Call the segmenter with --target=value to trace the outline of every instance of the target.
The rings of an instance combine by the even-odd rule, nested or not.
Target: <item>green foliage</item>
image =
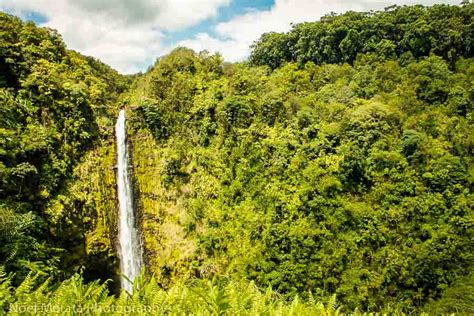
[[[474,311],[474,275],[471,271],[467,276],[462,278],[449,287],[441,299],[430,303],[425,306],[424,310],[431,314],[463,313],[468,314],[472,314]]]
[[[66,49],[57,32],[0,13],[0,278],[0,308],[15,315],[23,305],[75,307],[98,314],[105,310],[133,309],[139,313],[178,314],[226,314],[331,315],[360,310],[387,313],[417,312],[472,313],[472,269],[474,262],[474,220],[472,187],[474,180],[472,118],[474,62],[472,57],[472,5],[399,7],[383,12],[332,14],[318,22],[297,24],[287,34],[267,33],[253,45],[250,63],[227,64],[217,55],[180,48],[161,58],[146,74],[134,76],[128,94],[120,95],[132,81],[96,60]],[[137,280],[133,294],[109,295],[116,283],[101,282],[117,274],[112,238],[116,232],[114,174],[113,126],[118,106],[127,106],[139,219],[144,242],[146,269],[154,278]],[[78,273],[84,265],[84,279]]]
[[[78,258],[84,251],[77,250],[86,247],[83,235],[94,229],[86,218],[86,207],[92,203],[82,201],[67,190],[73,177],[76,182],[80,176],[73,170],[86,153],[100,142],[109,146],[104,140],[111,136],[112,121],[108,119],[117,106],[113,103],[128,84],[128,79],[93,58],[87,58],[76,52],[67,50],[58,33],[50,29],[37,27],[31,22],[25,23],[10,15],[0,13],[0,214],[2,226],[1,231],[0,263],[10,270],[18,271],[17,277],[21,279],[32,265],[57,273],[69,273],[80,267]],[[105,212],[88,212],[87,218],[94,217],[97,223],[101,221],[97,216],[104,218]],[[74,252],[72,263],[64,258],[68,256],[65,250]],[[113,252],[108,241],[108,252]],[[113,192],[109,200],[113,201]]]
[[[150,271],[156,274],[159,283],[166,287],[196,277],[207,278],[217,275],[228,275],[231,279],[247,278],[261,287],[269,286],[288,298],[298,295],[307,300],[309,291],[319,300],[335,295],[350,309],[375,310],[388,303],[411,310],[419,308],[428,301],[437,299],[454,282],[463,276],[473,261],[472,178],[467,175],[472,168],[471,107],[463,107],[467,112],[454,110],[459,97],[472,104],[472,97],[455,91],[472,91],[469,75],[472,59],[460,59],[453,70],[444,59],[435,56],[410,60],[377,58],[371,53],[359,56],[353,65],[316,65],[310,62],[303,67],[290,63],[269,73],[268,68],[221,64],[222,72],[208,72],[212,58],[178,50],[160,60],[136,85],[142,87],[139,93],[132,90],[129,97],[139,104],[132,120],[135,173],[141,198],[146,252],[150,260]],[[160,84],[178,84],[193,88],[160,90]],[[413,16],[428,11],[415,6]],[[149,103],[160,109],[158,114],[151,113]],[[166,138],[155,131],[167,129]],[[398,9],[399,15],[410,9]]]
[[[383,12],[366,12],[362,13],[350,12],[340,15],[330,14],[324,17],[318,22],[308,22],[294,25],[288,33],[266,33],[253,45],[250,60],[255,65],[266,65],[275,69],[287,62],[296,62],[300,64],[304,64],[311,61],[317,64],[329,63],[354,62],[359,54],[370,53],[376,59],[382,59],[407,56],[422,57],[432,53],[443,58],[453,64],[459,57],[472,57],[473,52],[471,48],[473,5],[468,4],[463,6],[436,5],[431,7],[417,6],[398,6],[394,9]]]
[[[318,302],[312,299],[304,303],[297,295],[293,300],[287,302],[269,287],[266,291],[261,291],[252,283],[229,281],[224,279],[208,281],[196,281],[189,284],[178,284],[167,290],[160,288],[153,277],[146,281],[142,279],[136,282],[134,292],[130,294],[123,292],[116,296],[110,296],[106,281],[102,283],[97,282],[85,283],[80,275],[75,275],[56,286],[51,286],[50,279],[42,282],[43,276],[30,274],[17,289],[11,288],[11,277],[0,276],[0,308],[7,315],[39,314],[44,315],[52,314],[71,315],[83,314],[92,315],[114,314],[155,315],[268,315],[307,315],[330,316],[342,315],[343,308],[336,303],[336,296],[332,296],[326,303]],[[376,313],[360,313],[354,310],[353,315],[379,315]],[[405,315],[399,311],[393,309],[390,312]]]

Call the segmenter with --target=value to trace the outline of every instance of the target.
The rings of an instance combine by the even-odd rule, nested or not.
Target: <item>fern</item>
[[[12,292],[13,290],[11,285],[11,281],[12,277],[7,275],[3,266],[0,266],[0,311],[5,310],[8,306],[12,299]]]
[[[39,274],[40,273],[37,273],[33,275],[33,272],[29,272],[21,284],[16,288],[15,292],[15,296],[20,298],[26,295],[31,293],[32,290],[35,285],[36,279],[38,278]]]
[[[4,269],[0,267],[0,310],[14,312],[23,305],[34,304],[41,306],[53,306],[61,311],[65,315],[77,314],[73,307],[85,314],[100,315],[107,311],[114,313],[129,313],[139,315],[155,314],[162,315],[296,315],[336,316],[341,314],[341,306],[339,306],[335,295],[329,298],[325,304],[315,300],[311,292],[306,300],[302,300],[299,296],[295,296],[291,302],[287,302],[269,287],[263,292],[252,283],[238,282],[230,282],[226,284],[215,279],[207,281],[195,281],[188,285],[178,284],[167,290],[162,289],[153,277],[147,280],[142,276],[137,282],[132,294],[122,291],[117,297],[110,294],[108,289],[109,281],[101,283],[97,281],[85,283],[81,275],[77,274],[55,286],[51,284],[51,277],[37,286],[39,274],[30,273],[15,290],[11,285],[11,277],[5,274]],[[398,309],[390,307],[387,314],[403,315]],[[353,315],[362,315],[359,311],[355,310]],[[364,313],[364,315],[377,315]]]
[[[327,309],[329,315],[334,315],[334,316],[339,314],[339,312],[337,304],[337,299],[336,294],[335,294],[331,296],[327,303],[326,309]]]

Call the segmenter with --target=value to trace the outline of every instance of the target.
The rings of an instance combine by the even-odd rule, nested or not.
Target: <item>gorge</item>
[[[147,309],[159,315],[328,315],[364,312],[388,314],[457,313],[474,314],[474,115],[474,52],[473,48],[474,5],[399,6],[383,12],[350,12],[325,16],[319,21],[296,24],[286,33],[265,33],[251,48],[249,59],[241,63],[225,62],[221,55],[179,47],[158,58],[145,73],[124,76],[96,59],[66,48],[58,32],[0,12],[0,313],[20,311],[19,307],[47,303],[66,309],[73,304],[80,307]]]

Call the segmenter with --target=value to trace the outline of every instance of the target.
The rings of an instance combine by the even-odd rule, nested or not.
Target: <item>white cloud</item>
[[[272,31],[281,32],[288,31],[291,27],[291,23],[297,23],[317,20],[321,17],[331,12],[341,13],[350,10],[359,11],[378,10],[395,3],[399,5],[412,4],[421,4],[428,5],[436,3],[442,3],[459,4],[459,0],[438,1],[434,0],[419,1],[413,0],[374,0],[370,1],[358,0],[277,0],[270,10],[262,11],[253,11],[234,18],[229,21],[218,24],[215,28],[216,37],[205,33],[198,34],[195,38],[181,41],[179,45],[186,46],[199,51],[205,49],[211,52],[220,52],[226,61],[240,61],[248,57],[250,45],[259,38],[262,33]]]
[[[69,48],[76,50],[84,54],[96,57],[120,71],[124,73],[132,73],[142,70],[152,63],[154,58],[169,51],[170,47],[166,47],[163,43],[164,37],[163,31],[175,31],[184,29],[216,15],[218,8],[229,4],[231,0],[64,0],[0,0],[0,9],[20,15],[33,11],[43,15],[48,19],[44,25],[58,30],[62,35]]]

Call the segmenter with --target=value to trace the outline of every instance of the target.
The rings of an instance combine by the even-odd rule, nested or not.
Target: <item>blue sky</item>
[[[20,16],[23,20],[25,20],[32,21],[39,25],[41,25],[47,22],[48,21],[47,17],[38,12],[32,11],[28,11],[24,13]]]
[[[180,31],[175,31],[166,33],[167,38],[166,39],[169,44],[171,44],[194,37],[197,33],[208,33],[217,36],[219,35],[214,32],[215,25],[219,23],[231,20],[233,17],[241,15],[251,11],[260,11],[269,10],[274,4],[274,0],[259,0],[255,1],[249,0],[237,0],[231,2],[229,5],[218,8],[218,13],[215,17],[202,21],[198,24]]]
[[[331,12],[378,10],[395,3],[399,5],[419,4],[430,5],[436,3],[458,4],[459,0],[321,0],[127,0],[0,0],[0,10],[17,15],[26,20],[31,20],[40,25],[57,29],[62,35],[68,47],[84,54],[96,57],[123,73],[133,73],[146,70],[156,58],[165,54],[177,46],[187,46],[197,51],[206,50],[213,52],[218,52],[228,61],[241,61],[248,57],[250,45],[259,38],[262,33],[271,31],[284,32],[290,29],[292,23],[317,20],[322,16]]]

